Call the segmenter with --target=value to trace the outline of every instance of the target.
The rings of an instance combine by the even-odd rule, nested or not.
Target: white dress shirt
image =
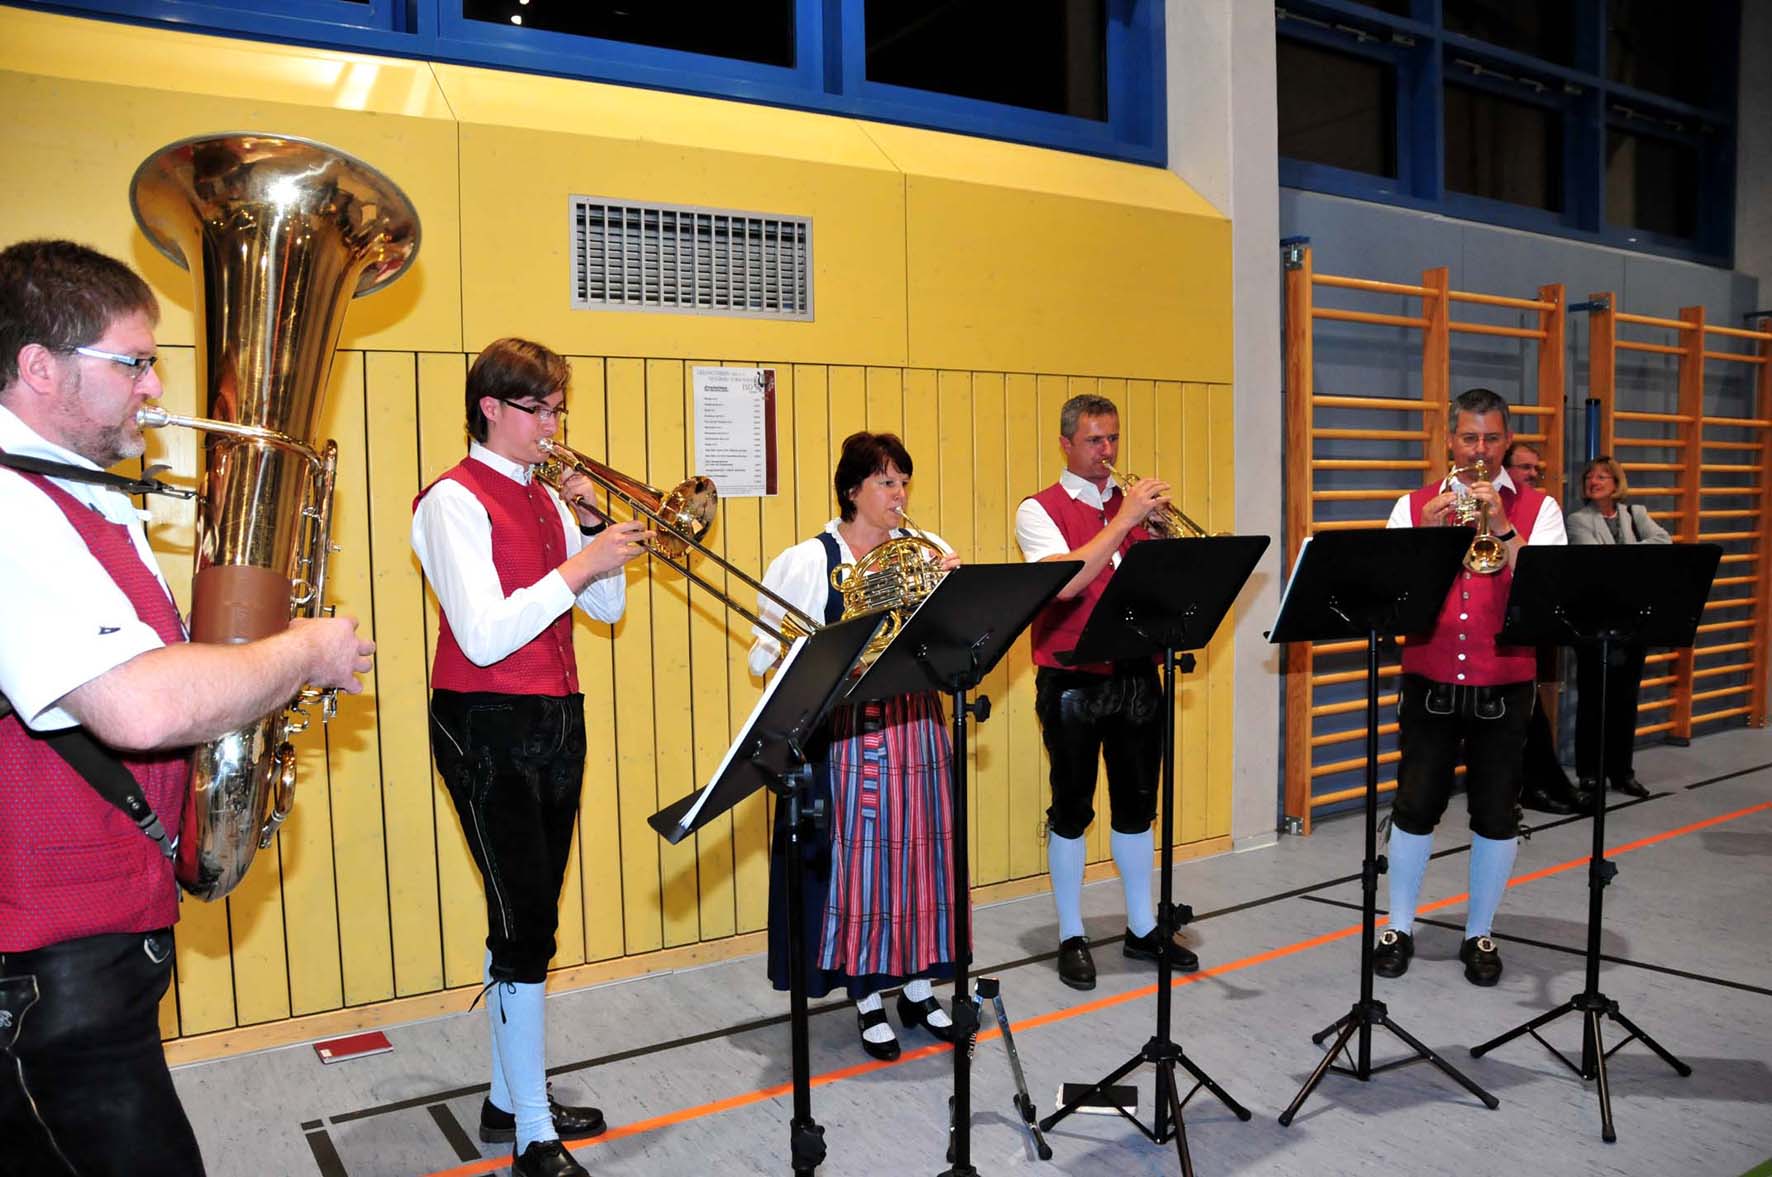
[[[483,504],[466,486],[447,478],[435,484],[421,499],[414,514],[410,541],[460,648],[469,661],[481,667],[496,663],[525,645],[575,603],[573,592],[556,568],[534,583],[505,594],[493,561],[491,520]],[[625,609],[626,577],[620,566],[593,579],[575,601],[589,617],[606,622],[618,621]],[[527,486],[531,478],[530,466],[508,460],[474,441],[468,455],[515,482]],[[555,495],[568,557],[577,554],[587,542],[571,509]]]
[[[77,726],[77,721],[56,705],[65,695],[142,653],[164,645],[154,629],[137,618],[135,607],[50,498],[13,470],[0,468],[0,613],[0,690],[11,700],[21,719],[34,730],[51,731]],[[165,588],[142,522],[149,516],[121,491],[91,483],[52,478],[53,483],[112,522],[127,525],[142,562]],[[41,437],[4,406],[0,406],[0,448],[11,454],[41,458],[97,469],[94,463]]]
[[[1072,550],[1057,524],[1038,501],[1031,497],[1021,501],[1016,514],[1016,538],[1027,562],[1037,562],[1055,556],[1064,556]],[[1073,500],[1099,512],[1105,511],[1105,505],[1115,489],[1112,485],[1104,492],[1092,482],[1065,469],[1059,476],[1059,485]],[[1111,567],[1117,569],[1122,558],[1117,549],[1111,556]]]
[[[1568,542],[1562,512],[1553,496],[1546,494],[1543,499],[1527,542],[1527,546],[1564,545]],[[1386,525],[1392,528],[1413,526],[1413,515],[1410,505],[1411,492],[1401,495],[1394,506]],[[1503,488],[1518,490],[1505,468],[1491,480],[1498,491]]]
[[[823,623],[826,604],[830,590],[826,554],[822,542],[815,537],[786,549],[771,562],[762,580],[765,586],[791,603],[816,622]],[[759,628],[753,627],[754,642],[747,661],[752,674],[761,677],[779,660],[782,651],[778,642]],[[841,562],[853,564],[858,560],[839,532],[840,519],[831,519],[822,530],[836,539]],[[775,602],[759,594],[759,618],[780,630],[783,609]],[[951,554],[952,548],[935,533],[919,529],[918,534],[932,541],[946,554]],[[901,528],[891,533],[895,538],[911,534]]]

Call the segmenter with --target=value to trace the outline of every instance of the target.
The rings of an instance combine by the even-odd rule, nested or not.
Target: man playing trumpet
[[[517,1177],[572,1177],[586,1173],[559,1141],[601,1134],[606,1124],[599,1109],[556,1105],[547,1090],[544,1060],[544,990],[548,962],[554,954],[558,898],[571,848],[586,749],[584,707],[574,660],[571,610],[575,605],[597,621],[615,622],[625,610],[624,564],[644,552],[645,530],[639,521],[609,524],[590,509],[592,482],[576,472],[564,479],[570,508],[531,475],[563,415],[570,370],[564,359],[540,344],[508,337],[491,343],[472,364],[465,386],[469,453],[415,499],[411,542],[442,611],[431,677],[432,750],[486,889],[492,1073],[479,1130],[483,1142],[513,1140]]]
[[[1146,477],[1123,492],[1111,475],[1120,442],[1117,407],[1105,397],[1081,394],[1061,408],[1059,442],[1067,463],[1058,482],[1022,502],[1016,516],[1016,537],[1027,561],[1080,560],[1084,566],[1032,623],[1033,658],[1036,665],[1036,709],[1050,761],[1051,804],[1048,810],[1048,862],[1059,921],[1058,971],[1064,984],[1083,991],[1095,987],[1096,973],[1080,910],[1087,830],[1093,819],[1097,756],[1106,760],[1112,825],[1112,854],[1123,885],[1126,909],[1125,957],[1153,961],[1166,950],[1175,969],[1186,972],[1199,968],[1196,954],[1158,931],[1152,896],[1153,834],[1164,727],[1162,690],[1155,664],[1149,659],[1066,667],[1056,655],[1072,649],[1124,554],[1135,543],[1152,537],[1146,521],[1169,503],[1169,484]]]
[[[1490,389],[1474,388],[1454,399],[1447,424],[1454,474],[1399,498],[1386,525],[1393,527],[1458,525],[1458,500],[1468,496],[1485,515],[1486,528],[1503,557],[1499,570],[1487,575],[1468,566],[1458,574],[1431,633],[1410,636],[1403,652],[1398,704],[1400,763],[1388,845],[1389,924],[1376,945],[1374,971],[1389,978],[1404,975],[1413,956],[1413,915],[1432,847],[1432,833],[1450,800],[1461,743],[1467,768],[1466,789],[1472,834],[1467,921],[1459,955],[1470,983],[1486,987],[1498,982],[1503,966],[1490,935],[1493,917],[1509,879],[1517,847],[1519,794],[1524,744],[1535,688],[1536,658],[1532,648],[1497,645],[1514,564],[1522,546],[1566,543],[1562,514],[1555,500],[1532,488],[1516,485],[1501,464],[1512,438],[1506,401]]]

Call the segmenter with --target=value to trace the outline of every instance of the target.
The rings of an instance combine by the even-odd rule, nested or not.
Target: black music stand
[[[1502,638],[1512,644],[1552,643],[1596,649],[1604,668],[1614,645],[1692,646],[1722,551],[1715,543],[1527,548],[1518,557]],[[1593,832],[1588,876],[1589,902],[1584,989],[1566,1002],[1471,1050],[1476,1057],[1523,1034],[1530,1034],[1584,1080],[1595,1079],[1605,1143],[1616,1142],[1605,1059],[1634,1039],[1640,1040],[1682,1077],[1691,1075],[1691,1068],[1648,1036],[1599,990],[1604,889],[1617,873],[1617,864],[1604,858],[1606,710],[1604,673],[1600,677],[1602,727],[1598,778],[1603,784],[1593,791]],[[1539,1029],[1573,1011],[1584,1019],[1582,1054],[1579,1067],[1537,1033]],[[1628,1036],[1606,1051],[1600,1033],[1602,1014],[1622,1026]]]
[[[1252,1115],[1187,1056],[1171,1035],[1172,965],[1166,946],[1182,922],[1173,903],[1173,866],[1175,677],[1178,652],[1203,648],[1217,629],[1270,542],[1267,536],[1224,536],[1137,543],[1126,553],[1086,624],[1075,650],[1059,657],[1072,665],[1149,658],[1161,652],[1164,714],[1162,755],[1160,900],[1155,931],[1159,941],[1156,1034],[1134,1056],[1040,1123],[1046,1131],[1145,1062],[1156,1066],[1154,1124],[1149,1128],[1124,1108],[1115,1108],[1156,1145],[1174,1139],[1183,1174],[1193,1177],[1181,1109],[1203,1085],[1244,1122]],[[1179,1064],[1197,1080],[1186,1097],[1180,1097],[1174,1071]],[[1192,657],[1185,657],[1185,670],[1192,670]]]
[[[648,824],[673,845],[764,786],[772,789],[787,806],[791,1040],[794,1111],[790,1127],[790,1154],[793,1175],[809,1177],[825,1159],[823,1128],[813,1119],[811,1107],[805,924],[803,906],[802,842],[824,819],[822,798],[807,801],[813,782],[807,746],[845,686],[862,651],[883,620],[877,613],[824,627],[792,648],[707,786],[649,817]]]
[[[1367,642],[1366,709],[1365,853],[1362,868],[1362,938],[1359,1000],[1337,1021],[1311,1038],[1317,1046],[1334,1034],[1335,1040],[1278,1121],[1287,1125],[1330,1069],[1364,1081],[1381,1072],[1426,1059],[1494,1110],[1499,1101],[1392,1020],[1385,1004],[1372,996],[1377,878],[1388,866],[1377,850],[1378,697],[1379,645],[1382,636],[1431,632],[1471,542],[1471,531],[1461,526],[1333,531],[1308,538],[1301,548],[1269,640],[1275,643],[1360,638]],[[1412,1055],[1373,1066],[1370,1056],[1373,1026],[1381,1024],[1412,1049]],[[1336,1066],[1335,1060],[1357,1034],[1357,1054],[1352,1066]]]
[[[954,892],[951,901],[955,984],[951,1015],[955,1028],[955,1072],[948,1168],[941,1177],[976,1177],[970,1158],[970,1060],[978,1029],[978,1009],[971,997],[969,974],[971,942],[967,788],[968,718],[983,722],[990,716],[989,699],[968,697],[1037,614],[1082,567],[1081,562],[1068,560],[1031,563],[966,565],[952,571],[923,602],[843,701],[852,704],[933,689],[950,695],[952,761]]]

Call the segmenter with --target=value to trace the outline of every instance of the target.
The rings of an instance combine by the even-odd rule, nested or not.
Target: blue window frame
[[[870,81],[866,75],[865,0],[794,0],[793,65],[783,66],[467,18],[460,0],[95,0],[86,3],[25,2],[25,7],[275,41],[548,74],[820,111],[1020,142],[1161,166],[1166,160],[1163,0],[1102,0],[1107,110],[1105,119],[1078,117]],[[1004,4],[1002,20],[1015,20],[1014,5]]]
[[[1711,0],[1682,8],[1685,26],[1702,25],[1717,64],[1701,78],[1688,78],[1695,59],[1691,39],[1676,43],[1655,23],[1669,18],[1658,6],[1634,0],[1556,0],[1553,22],[1536,0],[1289,0],[1275,8],[1282,61],[1288,46],[1307,46],[1318,58],[1382,64],[1394,91],[1385,131],[1395,143],[1394,175],[1333,166],[1294,137],[1292,156],[1283,145],[1279,168],[1281,184],[1726,266],[1733,251],[1736,63],[1739,0]],[[1472,135],[1499,134],[1510,126],[1532,144],[1532,155],[1510,138],[1503,145],[1531,177],[1496,176],[1501,159],[1477,159]],[[1313,82],[1281,77],[1281,127],[1303,125],[1296,112],[1309,103]],[[1667,63],[1643,55],[1662,42],[1669,45]],[[1632,43],[1636,57],[1621,69],[1619,45]],[[1634,41],[1619,34],[1638,22]],[[1639,88],[1638,80],[1653,80],[1657,91]],[[1488,30],[1486,40],[1459,30]]]

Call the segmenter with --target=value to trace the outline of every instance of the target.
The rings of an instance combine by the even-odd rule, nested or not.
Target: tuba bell
[[[130,200],[136,221],[153,247],[191,274],[195,285],[196,365],[206,415],[186,418],[150,408],[138,418],[144,426],[180,425],[204,433],[192,586],[191,640],[229,644],[264,638],[288,628],[291,618],[322,614],[337,444],[314,444],[333,356],[349,301],[387,286],[408,269],[419,247],[419,218],[401,190],[378,171],[337,149],[291,136],[243,133],[191,138],[170,144],[143,161],[131,181]],[[334,693],[307,688],[287,706],[196,748],[175,872],[183,888],[208,901],[228,895],[291,810],[296,756],[287,738],[308,726],[307,706],[318,704],[325,719],[337,708]]]

